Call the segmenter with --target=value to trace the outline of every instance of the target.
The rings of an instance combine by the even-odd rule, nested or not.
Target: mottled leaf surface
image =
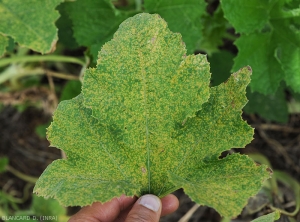
[[[171,182],[177,186],[182,187],[191,198],[198,203],[214,207],[220,213],[225,216],[230,216],[239,214],[242,208],[246,204],[249,197],[256,194],[261,185],[261,178],[267,178],[266,167],[256,167],[252,160],[246,156],[242,156],[238,154],[228,156],[223,159],[218,159],[218,154],[232,147],[243,147],[250,141],[253,130],[246,122],[242,121],[240,117],[242,108],[247,101],[245,94],[245,88],[250,79],[248,68],[245,68],[232,75],[228,81],[216,87],[211,88],[209,101],[203,105],[203,108],[197,112],[197,116],[193,119],[189,119],[186,123],[186,127],[179,132],[178,140],[183,142],[182,148],[186,150],[185,158],[181,160],[179,165],[169,172],[171,176]],[[195,170],[199,172],[195,174]]]
[[[59,17],[59,13],[54,9],[63,1],[61,0],[42,1],[38,0],[27,0],[25,5],[23,1],[13,0],[0,0],[0,33],[11,37],[22,46],[24,46],[41,53],[48,53],[54,50],[57,39],[57,29],[55,26],[55,22]]]
[[[54,114],[53,121],[48,131],[48,138],[52,145],[65,151],[68,158],[64,160],[56,160],[46,169],[36,184],[34,191],[40,195],[55,198],[65,205],[88,205],[95,201],[104,202],[122,194],[139,196],[150,192],[161,197],[183,187],[193,200],[201,204],[205,204],[215,208],[223,215],[230,216],[237,215],[249,197],[257,192],[264,180],[270,176],[265,166],[258,166],[246,156],[236,154],[219,160],[220,153],[233,147],[243,147],[252,140],[253,130],[241,117],[241,110],[247,101],[245,94],[245,89],[250,80],[251,71],[247,67],[232,75],[227,82],[213,88],[209,87],[210,78],[209,65],[204,54],[186,56],[186,50],[180,35],[172,32],[167,27],[166,22],[157,15],[139,14],[122,23],[111,41],[105,44],[99,53],[97,68],[89,68],[84,76],[82,93],[74,99],[61,102]]]
[[[159,14],[162,18],[166,20],[171,31],[178,32],[182,34],[182,38],[186,45],[188,53],[192,53],[196,50],[200,48],[201,32],[202,34],[203,24],[201,18],[205,13],[206,4],[205,1],[191,0],[171,0],[173,1],[165,0],[158,1],[156,0],[145,0],[144,5],[146,11],[151,13],[155,13]]]

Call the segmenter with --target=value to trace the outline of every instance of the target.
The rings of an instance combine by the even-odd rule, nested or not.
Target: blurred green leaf
[[[252,222],[273,222],[279,219],[280,217],[280,211],[276,211],[274,212],[273,212],[269,214],[262,216],[256,219],[251,221]]]
[[[5,36],[0,34],[0,57],[3,56],[6,51],[7,46],[8,48],[9,43],[9,39]]]
[[[56,25],[58,29],[58,38],[59,38],[58,42],[62,43],[66,48],[71,49],[75,49],[79,47],[79,46],[75,39],[73,35],[74,35],[72,27],[73,26],[73,22],[70,18],[66,9],[66,2],[60,4],[57,8],[61,16],[59,18],[56,22]]]
[[[247,97],[249,100],[248,104],[244,107],[244,111],[249,114],[255,113],[259,115],[266,120],[274,121],[282,123],[286,123],[288,120],[288,108],[285,96],[285,93],[282,87],[280,88],[279,88],[275,94],[268,95],[264,95],[257,92],[252,92],[248,87],[247,90]]]
[[[201,33],[202,35],[203,23],[201,18],[205,13],[206,5],[207,5],[205,1],[193,0],[185,0],[184,2],[181,0],[163,0],[159,1],[155,0],[145,0],[144,5],[146,11],[150,13],[156,13],[160,15],[168,24],[168,28],[172,31],[181,33],[183,41],[186,45],[187,50],[188,54],[192,54],[195,50],[200,49],[200,41],[202,38]]]
[[[258,31],[262,30],[268,21],[269,19],[269,13],[273,6],[270,2],[275,0],[266,1],[256,0],[221,0],[221,3],[225,16],[228,20],[235,28],[236,32],[248,34],[253,32],[257,30]]]
[[[228,51],[222,50],[222,51],[215,53],[212,54],[212,56],[208,56],[208,61],[210,62],[211,68],[212,77],[211,78],[211,84],[212,86],[216,86],[227,80],[230,76],[231,72],[230,73],[233,63],[233,61],[234,55]]]
[[[268,32],[264,33],[254,33],[250,35],[243,35],[233,43],[238,47],[239,52],[237,56],[234,60],[234,65],[232,70],[235,71],[246,65],[250,65],[253,71],[253,73],[250,85],[252,91],[256,91],[266,95],[275,93],[280,83],[284,78],[284,73],[279,63],[275,57],[275,52],[277,45],[276,39],[272,32]]]
[[[64,222],[68,220],[68,218],[66,215],[66,209],[59,204],[56,200],[52,199],[51,198],[47,199],[33,195],[32,202],[30,208],[27,210],[20,210],[15,213],[15,216],[31,216],[28,218],[31,218],[32,220],[26,220],[27,221],[37,221],[36,219],[46,222]],[[15,222],[19,221],[21,220],[9,220]],[[33,216],[37,217],[34,219],[32,219],[32,217]]]
[[[224,17],[223,11],[221,7],[219,6],[212,16],[211,15],[207,13],[204,15],[203,20],[202,37],[200,41],[200,49],[205,51],[208,55],[210,55],[215,52],[219,52],[219,46],[223,46],[223,39],[226,32],[226,27],[227,29],[228,22]]]
[[[40,1],[41,0],[27,0],[25,5],[23,1],[15,0],[0,0],[0,33],[13,38],[22,46],[24,46],[41,53],[48,53],[54,50],[57,39],[57,30],[54,23],[59,17],[59,13],[55,11],[55,7],[60,4],[63,0]]]
[[[65,85],[63,89],[60,97],[60,101],[72,99],[73,98],[80,94],[81,90],[81,82],[78,80],[69,80]]]
[[[36,134],[40,137],[42,138],[46,138],[46,133],[48,126],[49,128],[50,122],[49,122],[45,124],[42,124],[36,127],[35,130]]]
[[[6,157],[1,157],[0,160],[0,173],[7,171],[6,170],[6,166],[8,165],[9,161],[10,160]]]
[[[106,42],[110,40],[122,21],[135,13],[130,12],[126,12],[120,11],[114,7],[110,0],[78,0],[73,2],[65,2],[64,8],[64,12],[68,14],[73,24],[73,28],[74,36],[76,40],[79,45],[89,47],[95,61],[98,56],[98,52],[104,44]]]

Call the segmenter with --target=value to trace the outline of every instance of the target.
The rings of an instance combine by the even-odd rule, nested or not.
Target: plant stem
[[[12,167],[8,165],[6,167],[7,170],[19,178],[25,181],[30,183],[34,183],[36,182],[38,178],[30,176],[27,175],[20,172]]]
[[[189,221],[189,220],[192,216],[194,213],[200,206],[199,204],[195,204],[191,209],[190,207],[190,210],[182,217],[181,218],[178,222],[185,222]]]
[[[137,11],[141,11],[142,9],[142,0],[135,0],[136,8]]]
[[[17,66],[15,65],[11,65],[5,70],[1,73],[0,78],[0,84],[4,83],[5,82],[10,79],[17,78],[19,78],[23,76],[36,75],[41,75],[44,73],[43,70],[44,69],[39,68],[32,70],[25,69],[22,67]]]
[[[19,56],[7,58],[4,58],[0,60],[0,67],[2,67],[8,65],[12,63],[25,62],[41,62],[45,61],[60,62],[66,62],[78,64],[85,67],[86,63],[78,58],[65,56],[55,55],[32,55],[30,56]]]
[[[51,76],[63,79],[70,80],[79,80],[79,77],[69,74],[62,73],[50,71],[51,70],[45,70],[46,73],[50,76]]]
[[[22,67],[18,67],[18,66],[13,65],[9,67],[5,70],[5,71],[1,73],[0,78],[0,84],[1,84],[10,79],[16,79],[27,76],[38,75],[43,75],[46,73],[50,76],[68,80],[79,80],[79,77],[69,74],[54,72],[50,70],[45,70],[41,68],[30,69]]]
[[[233,41],[233,42],[238,39],[238,37],[230,33],[226,32],[223,34],[223,38]]]

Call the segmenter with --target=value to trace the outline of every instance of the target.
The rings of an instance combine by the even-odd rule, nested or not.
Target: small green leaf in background
[[[64,0],[49,0],[45,1],[35,0],[27,0],[25,5],[23,1],[15,0],[2,0],[0,3],[0,33],[11,37],[22,46],[27,47],[35,51],[43,53],[48,53],[54,50],[57,39],[57,29],[55,26],[55,22],[59,17],[59,13],[55,10],[56,6],[60,4]]]
[[[276,56],[283,70],[285,76],[285,80],[288,86],[289,86],[296,92],[300,93],[300,76],[299,72],[300,68],[300,64],[299,60],[300,56],[300,30],[297,30],[295,26],[294,30],[287,26],[291,25],[283,22],[273,22],[274,27],[276,36],[278,39],[278,46],[276,49]],[[300,12],[300,5],[299,10]],[[300,14],[299,17],[300,19]]]
[[[247,97],[249,100],[248,104],[244,107],[244,111],[249,114],[253,114],[254,113],[258,114],[262,117],[267,120],[280,122],[281,123],[286,123],[288,120],[288,108],[283,87],[280,87],[275,94],[268,95],[264,95],[257,92],[252,92],[248,87],[247,92]]]
[[[36,127],[35,130],[36,134],[40,137],[42,138],[46,138],[46,129],[49,127],[50,123],[49,121],[48,123],[42,124]]]
[[[275,93],[280,83],[284,78],[284,74],[282,69],[275,56],[276,45],[274,37],[271,32],[265,33],[256,33],[249,35],[241,35],[239,39],[236,40],[234,44],[238,47],[239,52],[237,56],[234,60],[234,65],[232,70],[237,70],[242,67],[246,65],[250,65],[253,70],[253,74],[250,85],[252,91],[256,91],[266,95]]]
[[[57,200],[51,199],[47,199],[33,195],[33,197],[31,205],[29,209],[30,210],[21,210],[16,212],[15,216],[34,216],[38,218],[45,216],[44,220],[42,221],[49,222],[56,221],[60,222],[64,222],[68,220],[68,218],[66,215],[66,209],[59,204]],[[31,221],[35,221],[37,220],[33,220]]]
[[[63,89],[60,97],[60,101],[71,99],[75,97],[80,94],[81,90],[81,82],[77,80],[69,80],[65,85]]]
[[[9,39],[5,36],[0,34],[0,57],[3,56],[6,51],[6,47],[7,47],[9,43]]]
[[[210,64],[212,76],[211,83],[212,86],[216,86],[224,82],[230,77],[230,73],[233,63],[233,61],[234,55],[230,52],[223,50],[222,51],[214,53],[210,56],[208,56],[208,60]]]
[[[202,37],[200,43],[200,49],[203,50],[210,56],[214,53],[219,51],[219,46],[223,46],[223,39],[226,32],[227,24],[228,26],[228,21],[224,18],[224,14],[222,9],[220,6],[215,10],[213,15],[211,15],[207,13],[203,16],[203,20]]]
[[[66,209],[59,204],[57,200],[51,199],[46,199],[42,197],[39,197],[35,195],[33,195],[33,201],[31,206],[31,210],[33,211],[35,215],[40,216],[46,215],[51,216],[57,216],[66,215]]]
[[[292,88],[295,92],[300,92],[299,58],[300,56],[300,33],[299,29],[300,19],[300,10],[299,1],[277,1],[273,0],[269,1],[249,0],[246,2],[242,0],[222,0],[221,4],[224,11],[224,15],[233,26],[237,32],[241,34],[235,43],[239,51],[232,70],[235,71],[246,65],[250,65],[253,70],[253,76],[250,86],[252,91],[256,91],[265,95],[276,93],[281,81],[285,80],[286,84]]]
[[[253,32],[262,30],[268,21],[269,19],[269,14],[272,7],[271,1],[251,0],[243,1],[245,0],[221,0],[222,7],[226,18],[235,28],[236,32],[248,34]]]
[[[250,81],[251,69],[246,67],[231,75],[227,82],[211,88],[209,66],[205,56],[200,54],[186,56],[186,50],[180,34],[171,32],[168,28],[166,22],[157,15],[142,13],[128,19],[121,24],[113,39],[103,46],[99,54],[97,67],[86,70],[81,94],[74,99],[62,101],[55,112],[52,123],[47,132],[51,145],[64,150],[68,158],[55,161],[48,166],[35,185],[34,192],[45,197],[53,197],[64,205],[77,205],[84,206],[96,201],[105,202],[123,194],[130,196],[151,193],[162,197],[180,188],[184,189],[189,196],[199,204],[204,204],[215,208],[222,216],[236,216],[246,204],[248,198],[258,192],[263,182],[271,176],[265,165],[258,166],[246,155],[234,154],[219,160],[220,153],[233,147],[243,147],[253,139],[253,130],[241,117],[242,109],[247,101],[244,90]]]
[[[63,44],[66,48],[71,49],[75,49],[79,47],[73,35],[74,35],[72,28],[73,24],[72,20],[70,19],[68,14],[65,8],[67,4],[61,3],[57,8],[58,12],[59,10],[60,15],[59,19],[56,21],[56,25],[58,29],[58,38],[59,38],[58,42]]]
[[[279,219],[280,217],[280,212],[278,211],[274,211],[276,212],[273,212],[269,214],[262,216],[256,219],[251,221],[252,222],[273,222]]]
[[[191,0],[185,0],[184,3],[180,0],[171,0],[173,1],[165,0],[160,1],[152,0],[145,0],[144,6],[146,11],[150,13],[156,13],[160,15],[168,24],[169,29],[174,32],[178,32],[182,34],[183,42],[185,42],[188,53],[190,54],[194,53],[195,50],[200,49],[200,45],[201,35],[203,27],[203,23],[200,17],[205,14],[205,11],[207,3],[205,1]]]
[[[6,166],[8,165],[9,161],[10,160],[6,157],[1,157],[0,160],[0,173],[7,171],[6,170]]]
[[[133,14],[129,12],[122,12],[115,8],[111,1],[107,0],[78,0],[73,2],[67,2],[63,3],[64,12],[68,14],[73,23],[73,28],[74,36],[78,44],[84,46],[90,47],[91,53],[95,60],[98,56],[98,52],[101,48],[103,44],[111,39],[114,33],[118,28],[121,22]]]

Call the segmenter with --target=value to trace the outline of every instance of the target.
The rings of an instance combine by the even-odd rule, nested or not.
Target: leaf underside
[[[99,53],[97,68],[89,68],[85,73],[82,93],[74,99],[61,102],[54,114],[53,121],[48,130],[48,138],[53,146],[65,151],[67,159],[54,161],[44,172],[36,184],[34,192],[45,197],[54,197],[64,205],[87,205],[97,201],[105,202],[122,194],[130,196],[151,193],[161,197],[180,188],[184,188],[187,194],[198,203],[214,207],[223,216],[233,216],[239,213],[249,197],[256,194],[264,180],[271,176],[265,166],[257,166],[248,156],[236,154],[219,159],[221,153],[233,147],[243,147],[252,140],[253,130],[241,117],[241,110],[246,103],[245,89],[250,80],[251,71],[246,67],[233,74],[227,82],[215,87],[209,88],[210,79],[209,65],[204,54],[186,56],[186,50],[179,34],[173,33],[168,29],[165,21],[158,16],[142,13],[126,20],[121,24],[113,39],[105,44]]]

